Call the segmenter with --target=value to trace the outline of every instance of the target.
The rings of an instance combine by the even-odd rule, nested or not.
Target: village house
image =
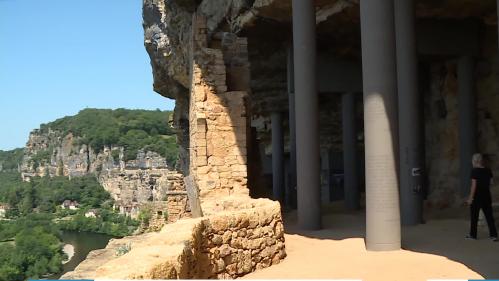
[[[85,217],[90,218],[97,218],[99,215],[99,211],[96,209],[91,209],[89,210],[85,213]]]
[[[61,205],[61,208],[64,209],[77,210],[79,206],[79,203],[76,201],[69,200],[65,200]]]
[[[5,218],[6,216],[7,211],[10,209],[10,206],[7,204],[0,203],[0,218]]]

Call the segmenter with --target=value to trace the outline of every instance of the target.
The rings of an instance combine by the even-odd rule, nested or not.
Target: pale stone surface
[[[216,214],[201,218],[180,220],[175,223],[166,225],[160,232],[144,234],[111,241],[105,249],[91,252],[88,258],[83,262],[72,272],[65,274],[62,278],[71,279],[81,278],[94,279],[98,278],[121,279],[157,279],[194,278],[198,279],[217,278],[222,279],[239,277],[258,269],[265,268],[278,263],[286,256],[284,245],[284,236],[278,235],[283,227],[279,203],[265,199],[246,200],[246,204],[237,210],[229,209],[221,211]],[[131,251],[120,257],[115,256],[116,249],[120,246],[130,244]]]

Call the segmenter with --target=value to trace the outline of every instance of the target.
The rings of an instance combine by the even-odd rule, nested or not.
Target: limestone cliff
[[[49,129],[47,134],[37,130],[31,132],[25,149],[24,156],[20,169],[24,179],[28,180],[32,176],[66,176],[71,177],[92,174],[99,175],[102,171],[132,169],[167,169],[166,159],[157,153],[149,151],[138,151],[136,159],[124,161],[124,147],[118,146],[104,147],[101,151],[97,151],[89,145],[82,142],[82,138],[76,137],[71,133],[64,136],[61,132]]]
[[[59,176],[76,177],[90,175],[96,176],[104,189],[110,193],[115,202],[115,208],[124,214],[137,218],[140,210],[146,207],[151,209],[154,214],[150,224],[156,229],[163,225],[165,220],[174,221],[186,215],[188,209],[187,198],[183,184],[183,176],[168,166],[166,159],[155,152],[139,150],[134,160],[125,161],[124,156],[125,148],[118,146],[104,147],[101,151],[97,151],[89,145],[82,143],[82,137],[76,137],[70,133],[64,136],[61,132],[50,129],[45,133],[37,129],[30,133],[29,139],[24,150],[24,156],[19,167],[23,180],[28,181],[35,176]],[[158,222],[157,212],[164,212],[165,216],[161,215]]]

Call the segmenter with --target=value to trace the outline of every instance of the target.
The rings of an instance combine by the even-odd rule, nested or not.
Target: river
[[[114,237],[108,235],[92,233],[84,232],[63,232],[62,237],[61,237],[64,244],[70,244],[74,246],[74,255],[71,260],[64,264],[62,272],[48,277],[51,279],[58,279],[64,274],[75,269],[77,265],[85,259],[89,252],[93,250],[105,248],[109,240]]]

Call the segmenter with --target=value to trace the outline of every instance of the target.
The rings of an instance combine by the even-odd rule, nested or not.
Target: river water
[[[84,232],[63,232],[62,237],[61,237],[64,244],[70,244],[74,246],[75,253],[71,260],[63,265],[63,272],[50,276],[49,275],[49,279],[58,279],[64,274],[75,269],[77,265],[85,259],[89,252],[93,250],[105,248],[109,240],[114,237],[108,235],[92,233]]]

